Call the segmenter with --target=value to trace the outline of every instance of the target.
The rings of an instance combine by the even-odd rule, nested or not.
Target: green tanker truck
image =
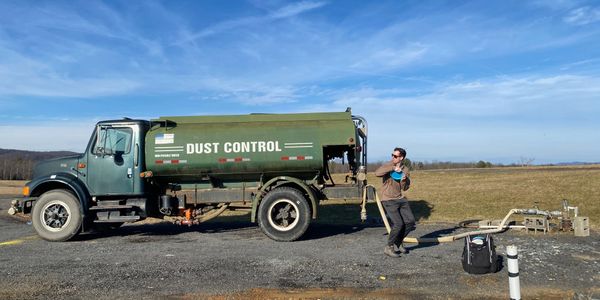
[[[293,241],[302,236],[308,228],[310,221],[317,218],[319,201],[335,198],[360,198],[366,184],[367,124],[364,118],[352,115],[349,108],[346,112],[287,114],[261,114],[217,116],[163,117],[151,121],[127,119],[103,121],[97,123],[84,154],[41,162],[34,169],[33,178],[23,189],[24,197],[14,201],[9,213],[31,214],[32,224],[39,236],[49,241],[66,241],[80,233],[96,228],[116,228],[126,222],[135,222],[148,217],[164,218],[177,224],[190,225],[209,220],[228,210],[248,210],[252,222],[256,222],[267,236],[278,241]],[[334,159],[342,160],[349,169],[344,183],[333,183],[327,164]]]

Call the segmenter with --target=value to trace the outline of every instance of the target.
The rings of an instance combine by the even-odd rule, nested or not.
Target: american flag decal
[[[163,133],[159,134],[158,133],[155,137],[155,145],[172,144],[174,143],[175,134],[173,133],[169,134]]]

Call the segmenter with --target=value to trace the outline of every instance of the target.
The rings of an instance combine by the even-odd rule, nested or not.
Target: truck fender
[[[50,176],[45,176],[34,180],[28,183],[30,190],[30,197],[37,197],[50,190],[59,189],[63,189],[71,191],[81,203],[80,210],[83,222],[82,226],[85,226],[86,222],[86,212],[88,212],[90,195],[85,185],[79,178],[67,173],[58,173]],[[83,231],[86,228],[82,228]]]
[[[279,176],[272,179],[268,181],[259,189],[259,193],[254,197],[252,204],[251,218],[251,222],[255,223],[259,204],[266,193],[266,189],[273,189],[279,187],[279,186],[290,185],[297,187],[302,191],[304,191],[308,196],[311,203],[312,213],[312,219],[316,219],[317,217],[318,198],[313,190],[303,181],[299,179],[293,177],[285,176]]]

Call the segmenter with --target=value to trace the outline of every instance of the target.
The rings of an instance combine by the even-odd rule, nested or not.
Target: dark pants
[[[415,219],[410,207],[409,202],[405,199],[394,199],[392,200],[382,201],[384,207],[388,216],[391,221],[391,230],[389,234],[387,246],[391,246],[393,245],[400,246],[403,240],[409,233],[415,229]]]

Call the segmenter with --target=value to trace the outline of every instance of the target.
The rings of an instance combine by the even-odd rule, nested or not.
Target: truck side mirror
[[[95,155],[96,154],[104,155],[104,148],[102,147],[96,147],[94,151]]]
[[[107,127],[102,126],[98,125],[96,131],[96,139],[94,151],[94,154],[99,155],[103,157],[107,155],[112,155],[111,150],[106,148],[107,132]]]
[[[122,151],[115,151],[113,157],[115,164],[120,166],[123,165],[124,161],[123,156],[124,152]]]

